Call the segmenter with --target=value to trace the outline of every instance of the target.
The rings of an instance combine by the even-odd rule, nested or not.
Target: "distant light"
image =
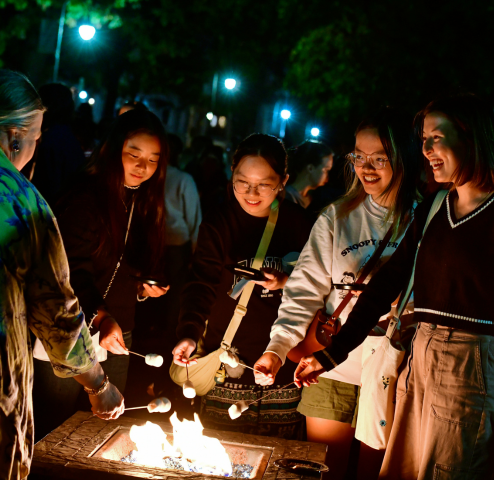
[[[283,110],[282,110],[280,114],[281,116],[284,120],[288,120],[291,116],[291,112],[289,110],[285,109]]]
[[[213,118],[214,114],[212,112],[208,112],[206,115],[207,118],[210,122]]]
[[[215,128],[218,123],[218,117],[215,115],[213,115],[213,118],[212,118],[210,123],[211,127]]]
[[[91,25],[81,25],[79,28],[79,33],[82,39],[87,41],[92,39],[94,37],[96,30],[94,29],[96,28]]]
[[[229,78],[225,80],[225,87],[230,90],[234,89],[236,85],[236,80],[232,78]]]
[[[88,103],[88,104],[93,105],[95,104],[95,99],[93,98],[89,98]]]
[[[79,98],[82,100],[84,100],[88,97],[88,93],[86,91],[82,90],[79,94]]]
[[[224,116],[220,116],[218,120],[218,124],[220,128],[225,128],[226,124],[226,117]]]
[[[311,134],[314,138],[315,137],[319,136],[320,132],[319,128],[314,127],[314,128],[311,129]]]

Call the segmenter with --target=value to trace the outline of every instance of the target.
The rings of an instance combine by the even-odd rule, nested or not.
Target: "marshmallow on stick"
[[[164,413],[168,412],[171,408],[171,403],[169,399],[165,397],[160,397],[151,401],[147,406],[148,411],[151,413]]]
[[[164,361],[162,356],[157,354],[147,354],[145,357],[145,361],[148,365],[157,367],[161,367],[162,366]]]
[[[247,410],[249,406],[246,401],[241,401],[234,404],[228,409],[228,410],[230,418],[233,420],[240,417],[243,412]]]
[[[196,392],[193,383],[189,380],[188,380],[184,382],[183,387],[183,393],[186,398],[190,398],[191,399],[195,397],[196,396]]]
[[[224,350],[220,355],[219,358],[221,362],[227,364],[233,368],[236,368],[239,364],[239,359],[237,355],[228,350]]]

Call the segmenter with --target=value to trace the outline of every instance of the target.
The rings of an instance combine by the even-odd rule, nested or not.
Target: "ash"
[[[167,469],[172,469],[192,472],[213,475],[222,475],[213,468],[203,467],[197,466],[185,459],[167,457],[162,459],[162,468]],[[236,478],[242,478],[249,479],[253,470],[253,466],[246,464],[232,464],[232,475],[223,475],[221,476]],[[133,449],[127,456],[121,459],[122,462],[131,463],[138,463],[138,453]]]

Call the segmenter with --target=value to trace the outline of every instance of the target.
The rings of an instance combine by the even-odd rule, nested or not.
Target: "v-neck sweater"
[[[407,285],[412,269],[416,251],[419,247],[414,278],[415,320],[481,334],[494,335],[494,308],[492,302],[494,283],[490,270],[494,264],[494,196],[461,219],[455,219],[454,201],[458,193],[451,191],[429,225],[422,239],[423,229],[435,196],[431,196],[416,209],[414,220],[393,257],[371,280],[357,302],[344,325],[327,350],[316,353],[316,357],[327,370],[344,361],[350,351],[363,342],[369,331],[389,308],[389,304]]]

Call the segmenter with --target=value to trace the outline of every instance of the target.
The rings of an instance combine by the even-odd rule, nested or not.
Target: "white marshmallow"
[[[187,380],[183,385],[183,393],[186,398],[193,398],[196,396],[196,392],[193,383],[189,380]]]
[[[249,409],[249,406],[246,401],[240,401],[232,405],[228,410],[230,418],[233,420],[241,416],[241,414],[245,411]]]
[[[161,367],[162,366],[164,361],[162,356],[161,355],[153,354],[147,354],[145,357],[145,361],[148,365],[157,367]]]
[[[240,417],[241,416],[241,412],[237,404],[233,404],[228,410],[229,415],[232,420],[233,420]]]
[[[221,353],[219,358],[221,362],[226,364],[232,367],[232,368],[236,368],[238,365],[238,358],[234,353],[225,350]]]
[[[148,411],[151,413],[163,413],[168,412],[171,408],[171,403],[169,399],[165,397],[159,397],[150,402],[147,406]]]

